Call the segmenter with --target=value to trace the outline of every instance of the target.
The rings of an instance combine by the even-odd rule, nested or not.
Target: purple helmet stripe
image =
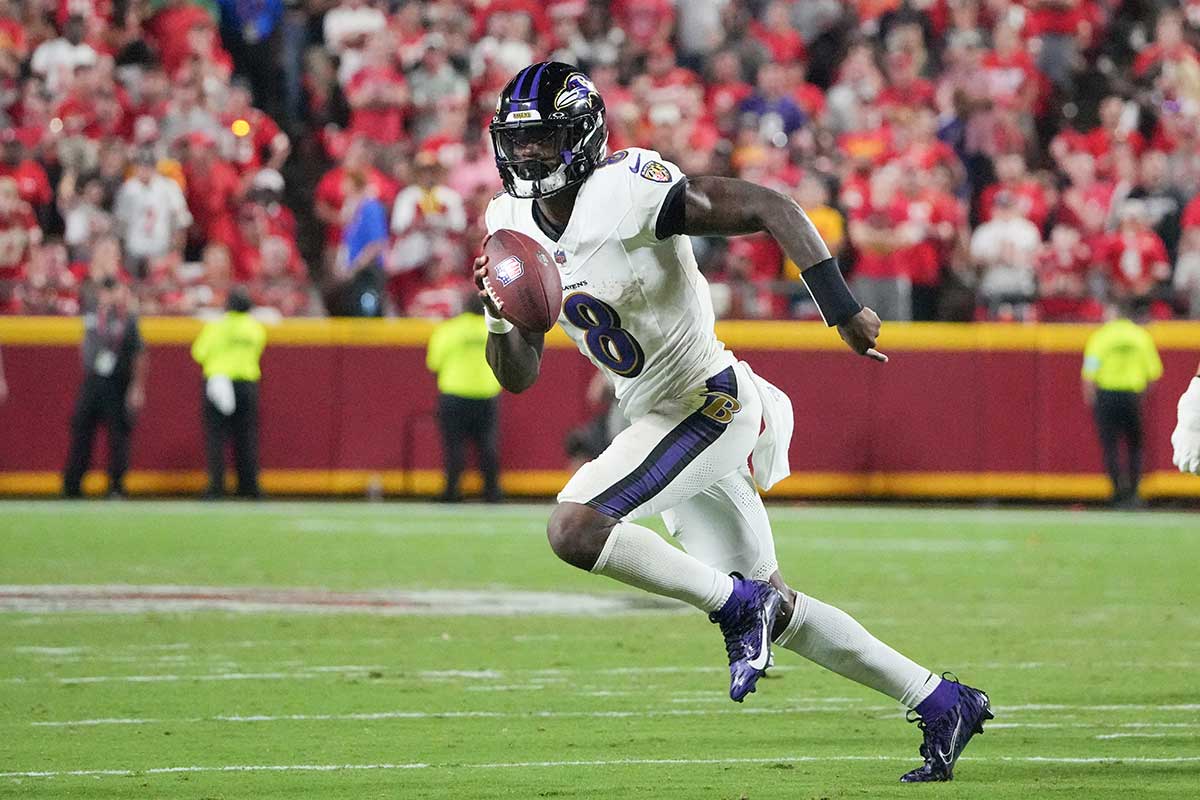
[[[510,111],[516,110],[516,106],[518,101],[522,100],[521,93],[524,81],[532,67],[532,66],[525,68],[520,72],[515,80],[513,93],[510,97]]]
[[[543,62],[534,74],[528,100],[537,101],[540,79],[542,74],[549,62]]]

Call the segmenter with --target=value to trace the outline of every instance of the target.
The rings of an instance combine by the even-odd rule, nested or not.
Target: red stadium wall
[[[1003,497],[1064,499],[1104,497],[1107,491],[1094,430],[1079,391],[1080,354],[1090,328],[1075,326],[889,324],[882,343],[892,362],[882,367],[845,352],[835,335],[816,324],[739,322],[719,326],[724,341],[794,400],[797,423],[790,456],[794,474],[771,493],[787,497]],[[389,493],[432,494],[440,489],[440,453],[434,420],[435,383],[424,367],[424,347],[431,325],[418,321],[294,320],[272,327],[263,363],[261,457],[266,491],[293,494],[358,494],[374,487]],[[58,491],[68,423],[80,375],[78,319],[0,318],[0,341],[11,397],[0,409],[0,494],[51,494]],[[187,351],[200,323],[182,319],[146,319],[142,325],[151,352],[147,404],[135,433],[129,489],[138,493],[192,492],[203,487],[203,454],[199,415],[201,376]],[[593,369],[560,333],[550,336],[541,381],[524,395],[503,397],[501,441],[506,490],[513,494],[554,494],[567,477],[562,438],[587,415],[583,392]],[[1169,460],[1175,403],[1200,361],[1200,324],[1162,323],[1152,326],[1167,372],[1147,402],[1147,497],[1200,497],[1200,480],[1175,473]],[[105,483],[98,472],[85,485],[97,492]],[[104,446],[99,443],[93,466],[103,466]]]

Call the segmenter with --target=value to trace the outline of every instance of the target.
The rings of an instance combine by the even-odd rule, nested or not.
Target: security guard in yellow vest
[[[438,417],[443,440],[445,484],[442,501],[457,502],[460,498],[459,483],[465,460],[465,445],[468,439],[475,443],[480,470],[484,479],[484,497],[489,503],[501,500],[497,448],[498,395],[501,388],[486,360],[485,352],[488,336],[481,300],[473,293],[467,296],[467,308],[463,313],[439,324],[432,333],[427,349],[427,368],[436,373],[439,393]]]
[[[260,360],[266,341],[266,328],[249,314],[253,303],[244,287],[233,287],[230,291],[224,316],[205,325],[191,349],[193,359],[203,367],[204,376],[203,423],[206,443],[208,487],[204,497],[217,499],[224,494],[225,442],[227,434],[232,434],[237,480],[237,495],[244,497],[259,497],[258,471],[258,382],[261,376]]]
[[[1141,413],[1141,398],[1152,383],[1162,377],[1163,365],[1150,333],[1134,321],[1132,309],[1124,309],[1119,317],[1109,322],[1093,333],[1086,344],[1082,372],[1084,397],[1093,410],[1104,454],[1105,466],[1113,486],[1113,504],[1129,506],[1138,504],[1137,492],[1142,468],[1143,429]],[[1119,450],[1120,439],[1125,440],[1128,451],[1127,467],[1122,469]]]

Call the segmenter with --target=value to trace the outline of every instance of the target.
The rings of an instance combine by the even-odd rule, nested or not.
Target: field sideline
[[[950,670],[991,693],[998,717],[961,760],[953,784],[935,787],[900,786],[896,777],[918,762],[919,734],[895,703],[782,652],[771,678],[741,707],[730,703],[720,635],[700,614],[571,569],[553,559],[543,537],[547,506],[460,507],[391,503],[204,504],[188,502],[69,503],[0,501],[0,797],[43,798],[573,798],[886,798],[910,796],[1012,798],[1195,797],[1200,781],[1200,589],[1200,515],[932,507],[771,506],[780,559],[793,585],[853,613],[875,633],[932,668]]]

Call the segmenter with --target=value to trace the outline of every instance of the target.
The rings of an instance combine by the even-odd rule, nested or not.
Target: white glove
[[[1178,403],[1178,422],[1171,439],[1174,450],[1173,462],[1182,472],[1200,475],[1200,376],[1192,380],[1188,388],[1181,397]]]
[[[227,416],[232,415],[236,408],[236,399],[232,380],[226,376],[215,375],[209,378],[206,383],[206,396],[221,413]]]

